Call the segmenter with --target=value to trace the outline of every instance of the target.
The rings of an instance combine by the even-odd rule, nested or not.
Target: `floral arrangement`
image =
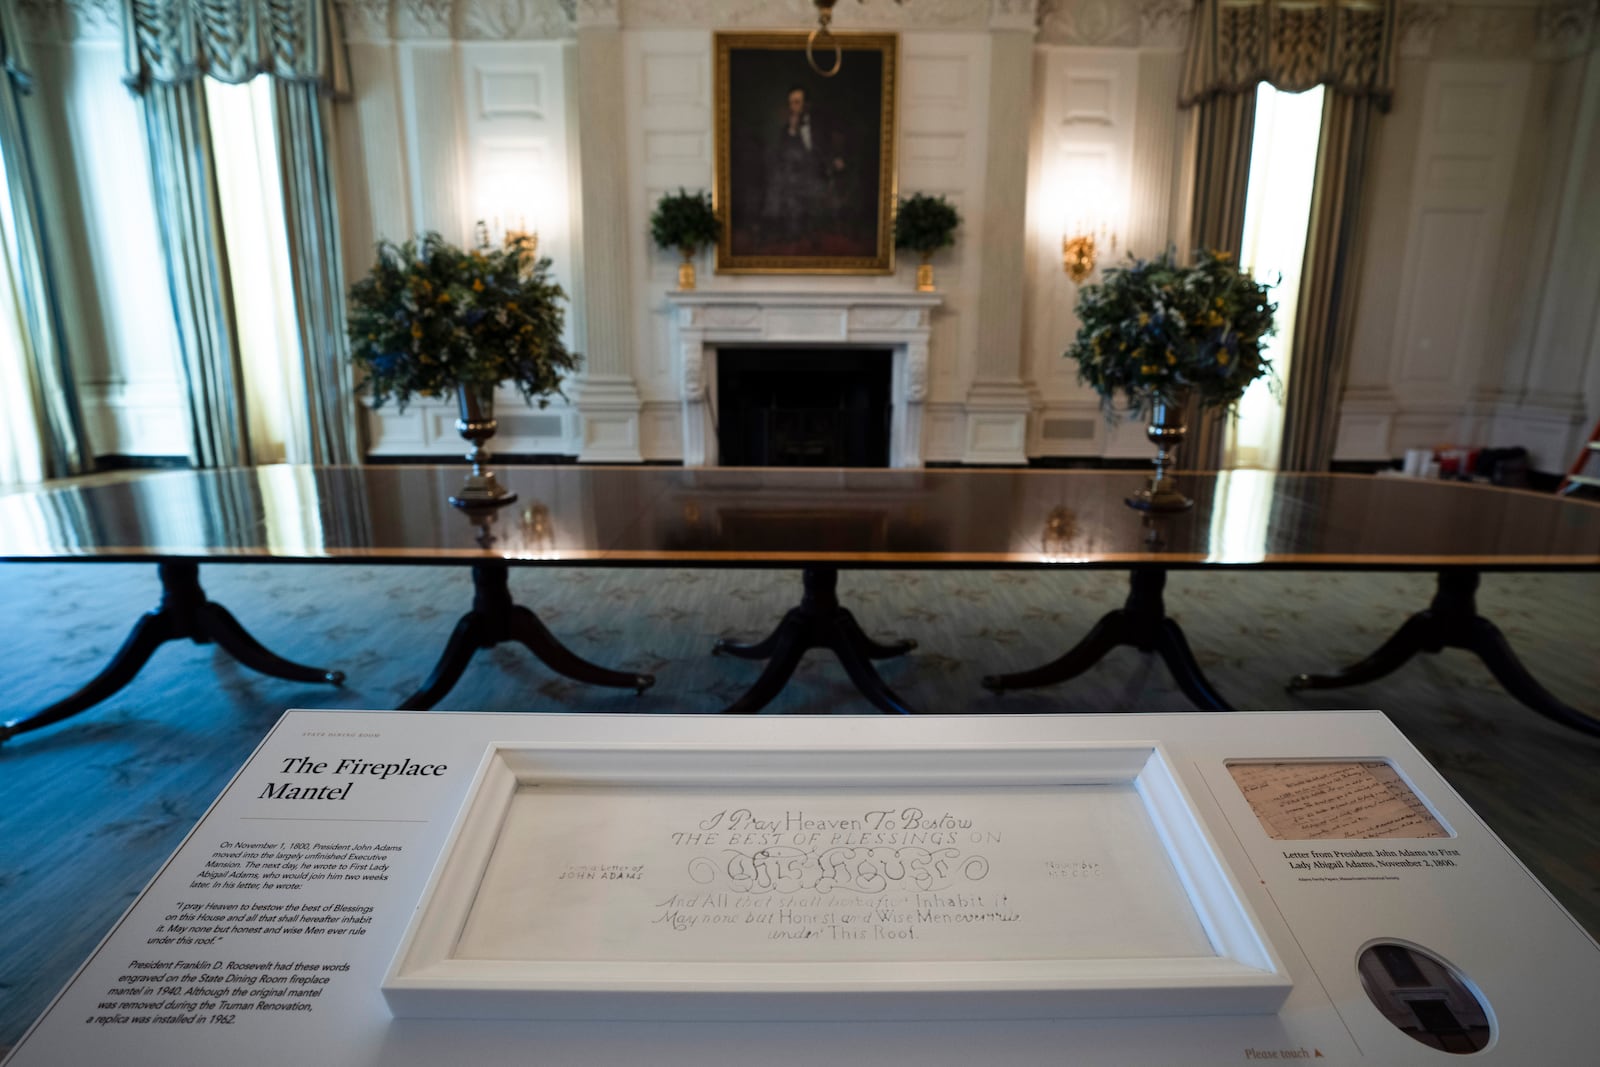
[[[562,338],[565,292],[549,275],[550,259],[538,259],[532,235],[510,234],[502,248],[491,247],[480,224],[478,246],[464,251],[431,232],[402,244],[380,241],[375,266],[350,290],[348,328],[354,362],[364,371],[377,406],[394,397],[403,410],[413,395],[443,396],[466,384],[493,385],[512,380],[527,401],[547,406],[549,394],[559,394],[562,377],[579,366],[582,357],[568,351]]]
[[[920,193],[899,200],[894,221],[895,248],[908,248],[924,256],[954,244],[954,232],[960,224],[960,217],[955,207],[949,204],[942,195],[937,197]]]
[[[1154,398],[1176,401],[1192,393],[1204,408],[1232,407],[1253,381],[1270,371],[1270,362],[1262,355],[1261,340],[1273,331],[1274,305],[1268,301],[1268,288],[1234,265],[1231,254],[1205,251],[1192,267],[1177,266],[1170,249],[1159,258],[1106,269],[1102,283],[1083,288],[1077,310],[1082,327],[1066,355],[1079,363],[1079,379],[1099,392],[1109,412],[1119,392],[1126,397],[1131,415],[1143,415]]]
[[[657,202],[650,219],[651,235],[657,246],[662,249],[677,248],[686,258],[694,255],[700,248],[717,242],[721,232],[721,224],[715,215],[710,195],[703,191],[692,194],[681,188],[678,192],[666,194]]]

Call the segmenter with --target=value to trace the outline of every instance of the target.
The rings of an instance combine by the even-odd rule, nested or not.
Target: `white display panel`
[[[1595,989],[1600,988],[1600,949],[1380,712],[1195,713],[1144,715],[869,717],[443,714],[333,711],[287,713],[6,1062],[6,1067],[109,1063],[131,1067],[221,1063],[246,1067],[331,1063],[393,1067],[584,1064],[602,1067],[812,1067],[819,1062],[927,1067],[1060,1063],[1104,1067],[1166,1063],[1213,1067],[1268,1061],[1419,1067],[1451,1062],[1441,1050],[1477,1047],[1472,1063],[1508,1066],[1590,1062]],[[973,997],[968,979],[915,995],[914,1005],[940,1004],[938,1019],[829,1021],[705,1020],[688,1011],[669,1021],[395,1018],[381,988],[444,856],[461,843],[455,823],[479,785],[487,748],[593,752],[625,742],[637,755],[634,778],[659,750],[828,752],[830,767],[856,772],[875,759],[860,752],[941,748],[969,753],[1134,748],[1130,736],[1157,743],[1167,773],[1200,831],[1162,840],[1176,870],[1199,864],[1184,843],[1206,842],[1275,950],[1293,987],[1275,1013],[980,1020],[947,1006]],[[1450,836],[1328,839],[1271,837],[1229,770],[1236,763],[1386,763]],[[753,758],[738,790],[807,792]],[[924,982],[985,961],[890,961]],[[991,765],[963,778],[941,773],[942,789],[973,792],[994,788]],[[872,789],[902,796],[927,784],[886,777],[880,759]],[[639,789],[711,789],[709,779],[632,782]],[[1064,965],[1059,961],[989,960],[997,968]],[[1138,776],[1127,770],[1099,775],[1103,784]],[[1090,784],[1057,776],[1048,788]],[[1196,915],[1220,913],[1201,896]],[[856,960],[817,965],[857,970]]]
[[[1290,992],[1286,975],[1156,744],[997,749],[862,746],[852,750],[492,746],[384,991],[397,1015],[535,1018],[979,1018],[1272,1012]]]

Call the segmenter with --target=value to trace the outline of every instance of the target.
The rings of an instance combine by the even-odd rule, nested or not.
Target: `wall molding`
[[[1145,48],[1163,50],[1180,50],[1187,47],[1193,0],[1039,0],[1038,11],[1039,41],[1048,44],[1094,47]]]
[[[347,43],[377,43],[400,40],[526,41],[571,38],[575,32],[578,15],[575,0],[336,0]]]
[[[811,0],[620,0],[619,22],[624,29],[674,29],[693,28],[740,29],[810,29],[816,25],[816,9]],[[841,31],[900,29],[984,29],[990,24],[992,0],[907,0],[903,4],[887,0],[865,0],[836,8],[834,28]],[[1025,4],[1031,9],[1034,0],[994,0],[994,4]]]
[[[1540,8],[1538,12],[1535,54],[1537,58],[1558,60],[1575,57],[1600,47],[1600,0],[1559,0]]]
[[[816,23],[813,0],[335,0],[347,43],[369,43],[402,40],[546,40],[572,38],[579,28],[667,29],[674,28],[732,29],[737,28],[808,29]],[[842,30],[1014,30],[1037,27],[1039,42],[1064,45],[1181,50],[1187,46],[1192,0],[907,0],[866,0],[845,9],[836,26]],[[1409,0],[1400,9],[1401,55],[1407,58],[1567,59],[1600,47],[1600,0],[1548,0],[1543,4],[1477,3],[1454,0]],[[122,15],[120,0],[7,0],[16,3],[22,34],[32,41],[119,40]]]

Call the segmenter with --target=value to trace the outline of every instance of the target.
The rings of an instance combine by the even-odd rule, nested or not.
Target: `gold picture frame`
[[[715,33],[715,206],[722,223],[715,268],[718,274],[890,274],[894,271],[893,218],[897,192],[895,166],[898,35],[881,33],[835,34],[841,52],[837,74],[823,78],[807,63],[805,32]],[[831,67],[831,54],[818,60]]]

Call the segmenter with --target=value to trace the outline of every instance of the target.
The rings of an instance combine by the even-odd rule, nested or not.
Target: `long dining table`
[[[1156,515],[1126,506],[1138,475],[1124,471],[508,466],[498,475],[517,500],[500,508],[461,509],[448,502],[464,476],[460,465],[369,465],[337,467],[279,466],[158,472],[105,484],[47,486],[0,496],[0,561],[144,561],[158,566],[163,599],[139,619],[111,663],[71,695],[43,709],[16,709],[0,723],[0,741],[80,714],[127,684],[162,642],[183,639],[215,643],[247,666],[279,678],[340,684],[337,667],[296,664],[263,647],[202,585],[200,567],[241,562],[466,566],[473,572],[474,595],[424,684],[401,708],[430,709],[450,691],[477,650],[518,641],[560,674],[591,684],[647,690],[655,679],[589,662],[575,654],[508,590],[510,567],[786,568],[800,575],[799,599],[765,639],[747,645],[720,640],[712,651],[766,661],[754,686],[722,712],[755,713],[777,696],[807,649],[824,648],[834,653],[865,698],[884,713],[913,713],[873,668],[873,660],[909,653],[915,642],[880,642],[863,631],[836,593],[840,569],[1113,569],[1129,572],[1128,598],[1050,664],[982,681],[993,691],[1066,682],[1118,645],[1160,653],[1181,688],[1200,709],[1231,710],[1201,669],[1163,599],[1169,570],[1423,570],[1437,574],[1437,592],[1388,641],[1359,663],[1285,680],[1291,689],[1370,683],[1420,653],[1460,647],[1480,656],[1503,687],[1533,711],[1580,731],[1600,736],[1600,720],[1551,695],[1523,666],[1499,629],[1477,611],[1475,593],[1482,572],[1600,570],[1600,505],[1471,483],[1349,475],[1243,471],[1180,475],[1180,487],[1195,500],[1190,510]]]

